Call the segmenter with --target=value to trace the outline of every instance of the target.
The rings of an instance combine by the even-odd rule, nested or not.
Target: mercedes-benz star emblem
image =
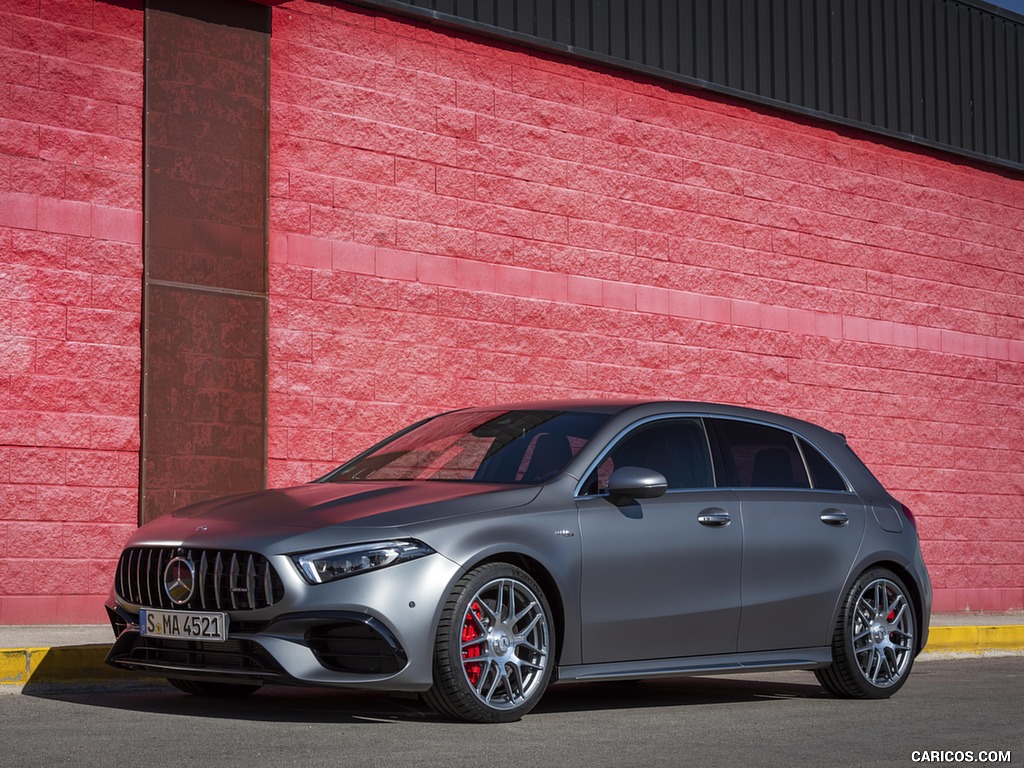
[[[172,602],[177,605],[183,605],[191,599],[194,588],[195,578],[195,570],[193,564],[187,559],[183,557],[175,557],[167,565],[164,571],[164,590]]]

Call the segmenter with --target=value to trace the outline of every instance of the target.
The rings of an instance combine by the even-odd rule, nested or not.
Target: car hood
[[[398,528],[466,514],[517,507],[530,502],[538,493],[539,487],[427,481],[371,482],[313,483],[282,489],[272,489],[211,500],[187,507],[153,521],[141,528],[128,544],[189,541],[194,544],[213,544],[212,540],[265,539],[295,536],[302,532],[341,526]]]

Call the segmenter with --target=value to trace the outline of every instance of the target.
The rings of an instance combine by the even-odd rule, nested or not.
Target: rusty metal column
[[[140,521],[145,522],[184,505],[214,496],[262,488],[266,481],[267,388],[267,204],[269,125],[268,108],[270,8],[238,0],[148,0],[146,9],[145,56],[144,299]]]

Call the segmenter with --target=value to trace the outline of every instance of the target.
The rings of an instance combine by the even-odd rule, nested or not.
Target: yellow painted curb
[[[925,653],[981,652],[1005,650],[1024,650],[1024,625],[1002,625],[998,626],[934,626],[930,628],[928,643],[924,650]]]
[[[20,685],[25,683],[31,676],[33,666],[32,657],[34,652],[44,651],[47,649],[0,649],[0,684],[9,684]]]
[[[105,665],[104,660],[109,648],[101,645],[92,646],[84,645],[52,648],[45,647],[14,649],[0,649],[0,685],[26,685],[30,683],[109,680],[123,676],[118,671]]]

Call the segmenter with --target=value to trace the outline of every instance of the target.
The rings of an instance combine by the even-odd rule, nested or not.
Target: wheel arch
[[[492,563],[506,563],[520,568],[532,577],[541,588],[552,612],[554,626],[555,658],[556,669],[560,661],[565,633],[565,613],[564,598],[553,575],[540,561],[522,552],[506,551],[491,553],[464,568],[463,574],[481,566]]]
[[[894,559],[882,558],[859,564],[858,568],[851,571],[851,576],[843,591],[833,617],[833,627],[841,609],[845,594],[862,575],[873,568],[883,568],[898,576],[910,593],[917,631],[915,633],[915,642],[916,648],[915,655],[921,652],[926,635],[924,631],[924,597],[912,572],[907,566]]]

